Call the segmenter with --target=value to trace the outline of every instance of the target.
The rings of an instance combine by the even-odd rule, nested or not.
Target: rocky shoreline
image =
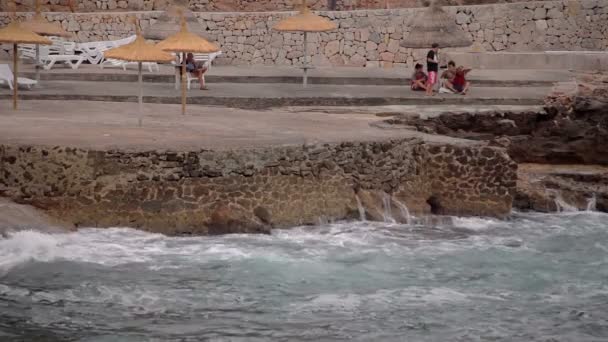
[[[431,134],[438,134],[484,142],[491,146],[504,147],[512,159],[519,164],[517,192],[513,207],[523,210],[549,211],[594,209],[608,211],[608,117],[608,74],[580,74],[571,82],[557,84],[545,102],[545,108],[541,111],[497,112],[477,114],[444,113],[433,118],[422,118],[418,116],[402,115],[385,120],[385,124],[412,129]]]

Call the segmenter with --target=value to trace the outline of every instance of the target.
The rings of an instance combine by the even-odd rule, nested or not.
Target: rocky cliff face
[[[517,208],[544,211],[554,211],[564,209],[564,202],[573,209],[585,210],[591,203],[599,210],[608,211],[608,144],[608,75],[598,73],[594,74],[579,74],[573,82],[558,84],[546,100],[545,109],[541,111],[505,112],[498,112],[479,114],[465,114],[445,113],[435,118],[423,119],[416,117],[399,117],[388,119],[387,123],[405,125],[425,132],[475,140],[487,141],[490,146],[500,146],[506,148],[511,158],[521,165],[519,172],[518,190],[515,203]]]
[[[379,141],[271,148],[254,150],[214,151],[205,150],[176,152],[164,151],[131,152],[125,151],[92,151],[64,147],[0,146],[0,195],[44,210],[50,215],[73,223],[77,226],[130,226],[170,234],[212,234],[246,232],[263,233],[274,227],[284,227],[360,217],[358,201],[369,211],[369,219],[378,218],[374,208],[385,205],[395,213],[406,207],[412,214],[479,215],[503,217],[509,215],[516,184],[516,166],[503,149],[473,145],[430,145],[417,140]],[[394,218],[402,221],[408,219],[402,215]]]

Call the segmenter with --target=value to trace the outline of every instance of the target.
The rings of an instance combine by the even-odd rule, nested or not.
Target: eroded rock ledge
[[[359,217],[357,199],[367,208],[369,219],[378,219],[377,209],[388,196],[388,203],[396,213],[403,203],[412,214],[479,215],[501,217],[509,215],[516,185],[516,165],[502,148],[470,144],[463,145],[431,144],[414,139],[375,142],[348,142],[333,144],[279,147],[262,149],[222,151],[96,151],[57,146],[47,147],[0,145],[0,195],[42,209],[50,215],[86,227],[128,226],[169,234],[214,234],[244,232],[264,233],[273,227],[284,227]]]
[[[428,133],[488,142],[492,146],[505,147],[512,159],[520,164],[516,199],[514,204],[518,209],[544,211],[575,210],[593,209],[608,212],[608,74],[579,74],[573,82],[558,84],[546,99],[543,111],[495,112],[476,114],[444,113],[434,118],[424,118],[404,115],[385,120],[388,124],[399,125]]]

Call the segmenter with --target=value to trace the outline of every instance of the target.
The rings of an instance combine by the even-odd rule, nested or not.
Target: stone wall
[[[492,5],[452,7],[446,8],[472,39],[487,51],[572,50],[600,50],[608,48],[608,0],[585,0],[580,2],[566,0]],[[379,10],[324,12],[319,13],[339,23],[339,29],[333,32],[309,34],[309,50],[316,65],[387,67],[411,65],[424,59],[426,51],[410,49],[400,46],[404,36],[409,33],[409,21],[423,9],[401,9],[397,10]],[[291,14],[284,12],[250,13],[197,13],[211,40],[217,41],[224,53],[217,63],[230,64],[302,65],[303,61],[303,35],[299,33],[280,33],[271,29],[276,22]],[[132,34],[132,28],[124,23],[129,13],[67,14],[46,14],[50,20],[60,21],[64,28],[74,33],[80,41],[116,39]],[[153,24],[161,12],[135,12],[142,20],[142,26]],[[8,20],[5,16],[0,18],[0,22]]]
[[[251,12],[262,11],[291,11],[300,4],[302,0],[177,0],[186,3],[192,11],[217,11],[222,12],[245,11]],[[317,10],[342,10],[400,8],[423,7],[427,5],[428,1],[422,0],[308,0],[307,3],[310,8]],[[75,10],[79,12],[110,11],[132,10],[141,11],[164,10],[171,1],[167,0],[74,0]],[[500,3],[519,2],[525,0],[444,0],[444,5],[463,5],[493,3]],[[41,2],[46,10],[55,12],[68,11],[70,0],[42,0]],[[34,0],[16,0],[18,11],[30,11]],[[6,5],[3,1],[0,5],[0,11],[5,10]]]
[[[383,197],[390,196],[393,213],[399,213],[400,202],[408,206],[413,214],[484,215],[503,217],[510,213],[516,182],[516,167],[503,149],[473,145],[429,145],[417,140],[394,140],[381,142],[364,142],[283,147],[252,150],[220,151],[205,150],[184,152],[152,151],[145,152],[93,151],[63,147],[43,147],[0,145],[0,194],[22,204],[29,204],[45,210],[50,215],[73,223],[77,226],[129,226],[170,234],[188,233],[205,234],[240,232],[265,232],[271,227],[283,227],[316,223],[326,220],[358,218],[357,195],[365,207],[370,219],[378,218]],[[407,217],[397,217],[401,222]]]

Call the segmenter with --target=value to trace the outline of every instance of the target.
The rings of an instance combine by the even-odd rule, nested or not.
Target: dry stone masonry
[[[300,4],[302,0],[180,0],[185,2],[191,10],[205,12],[234,12],[287,11],[292,10]],[[426,6],[427,1],[421,0],[308,0],[307,3],[310,8],[316,10],[346,10],[369,9],[399,8],[422,7]],[[81,12],[110,11],[118,11],[131,10],[140,11],[165,10],[172,0],[78,0],[76,11]],[[518,2],[523,0],[445,0],[443,5],[464,5],[473,4]],[[41,3],[45,9],[54,12],[68,11],[68,0],[42,0]],[[16,0],[18,11],[31,11],[33,0]],[[0,5],[0,10],[5,11],[5,5],[3,1]]]
[[[585,50],[604,50],[608,48],[608,0],[593,0],[573,1],[568,0],[451,7],[446,8],[475,43],[487,51]],[[417,15],[424,9],[397,9],[389,10],[333,11],[319,13],[339,23],[339,28],[335,32],[310,34],[308,51],[313,55],[313,61],[316,66],[403,67],[424,59],[426,51],[411,49],[401,46],[402,39],[409,33],[409,23],[413,16]],[[208,38],[218,42],[224,54],[216,61],[221,64],[246,65],[303,65],[303,35],[298,33],[282,33],[271,30],[274,24],[291,13],[287,12],[231,13],[198,13],[201,24],[206,28]],[[89,41],[115,39],[132,34],[132,30],[126,22],[129,12],[107,13],[49,13],[46,18],[60,22],[65,29],[74,33],[79,41]],[[161,12],[134,12],[142,21],[143,26],[152,25]],[[0,21],[8,21],[5,14]]]
[[[95,151],[63,147],[44,147],[0,145],[0,194],[22,204],[30,204],[57,218],[61,218],[79,226],[129,226],[170,234],[213,234],[243,232],[267,232],[272,227],[284,227],[359,217],[357,196],[370,211],[369,219],[377,218],[372,209],[382,205],[382,198],[389,196],[392,205],[405,204],[413,214],[482,215],[501,217],[509,215],[516,185],[516,166],[503,149],[476,145],[430,145],[414,139],[374,142],[346,142],[335,144],[294,146],[249,150],[217,151],[206,150],[177,152],[167,151],[128,152],[122,151]]]

